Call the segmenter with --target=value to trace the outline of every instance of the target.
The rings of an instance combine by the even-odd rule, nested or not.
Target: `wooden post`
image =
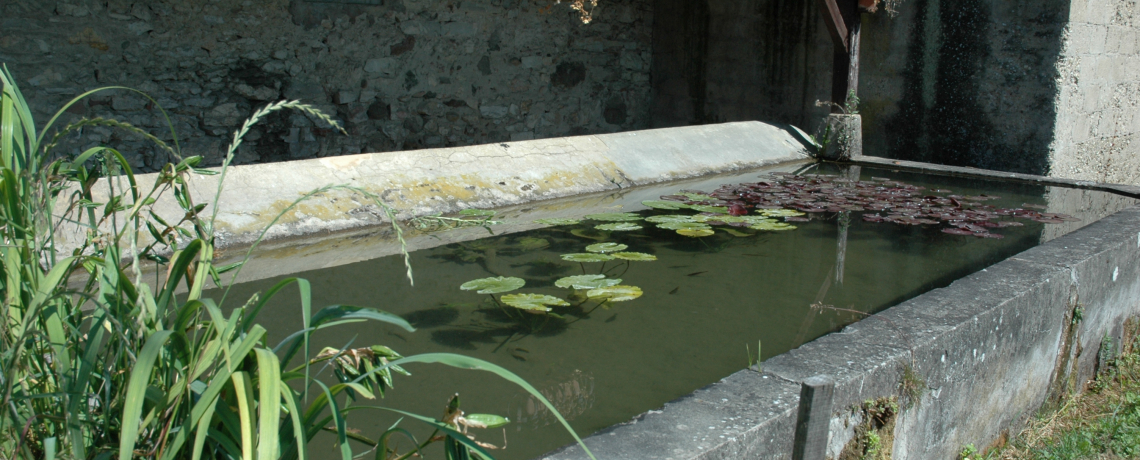
[[[857,0],[826,0],[830,1],[837,1],[837,6],[844,22],[846,35],[844,48],[834,47],[833,68],[832,102],[841,106],[845,105],[850,94],[857,94],[858,90],[859,57],[861,26],[861,20]],[[832,106],[832,113],[844,113],[839,107]]]
[[[792,460],[824,460],[829,439],[829,433],[831,409],[833,402],[834,382],[830,377],[820,375],[806,379],[802,384],[798,417],[794,437]]]

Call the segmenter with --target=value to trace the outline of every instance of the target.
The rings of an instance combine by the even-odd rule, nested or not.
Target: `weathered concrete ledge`
[[[331,185],[348,185],[376,195],[401,212],[403,218],[473,208],[492,208],[551,198],[583,194],[807,159],[807,151],[787,130],[759,121],[731,123],[449,148],[367,154],[229,168],[215,224],[218,247],[250,244],[271,221],[296,200],[312,190]],[[383,220],[383,213],[364,194],[338,188],[309,199],[284,215],[265,235],[269,239],[300,236],[371,226]],[[194,175],[189,185],[196,202],[213,202],[221,176]],[[153,205],[156,213],[168,219],[184,215],[169,193]],[[84,234],[74,227],[56,237],[64,251],[74,246]],[[137,176],[140,188],[149,191],[157,176],[152,174]],[[104,182],[95,190],[105,198],[108,185]],[[122,191],[124,180],[115,187]]]
[[[1095,371],[1099,349],[1119,348],[1123,321],[1140,313],[1140,206],[1132,207],[1041,245],[953,283],[920,296],[764,362],[762,373],[746,369],[624,424],[620,424],[585,439],[598,458],[680,459],[790,459],[801,381],[825,373],[836,380],[835,401],[828,453],[835,457],[852,436],[852,408],[867,400],[900,395],[903,371],[910,366],[927,386],[916,403],[900,413],[894,432],[894,458],[952,459],[964,445],[988,446],[1006,432],[1015,432],[1046,400],[1068,391],[1079,391]],[[543,457],[552,460],[585,459],[578,447],[571,446]],[[934,172],[956,169],[908,162],[911,169]],[[898,168],[900,162],[862,158],[859,163]],[[978,177],[1005,178],[1002,174],[977,171]],[[1020,176],[1039,183],[1054,183],[1055,179]],[[1102,190],[1115,191],[1115,186],[1096,184]]]

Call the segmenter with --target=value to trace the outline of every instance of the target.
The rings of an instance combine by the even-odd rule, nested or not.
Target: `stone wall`
[[[345,125],[347,137],[295,111],[269,115],[250,132],[237,158],[240,164],[359,153],[478,144],[643,128],[648,126],[651,16],[650,0],[607,0],[597,9],[594,22],[584,26],[567,6],[544,0],[374,0],[337,3],[311,3],[301,0],[208,0],[184,1],[78,0],[56,1],[9,0],[0,4],[0,59],[14,74],[42,124],[57,107],[84,90],[109,85],[133,86],[151,95],[168,112],[185,155],[203,155],[210,164],[217,164],[237,125],[259,107],[285,97],[313,104]],[[155,133],[170,131],[153,102],[124,91],[100,93],[68,109],[65,122],[84,117],[116,118]],[[136,168],[152,171],[168,160],[167,155],[130,133],[105,127],[87,127],[63,145],[68,152],[102,143],[118,147]]]
[[[1070,9],[1060,62],[1056,104],[1058,112],[1056,134],[1050,148],[1051,175],[1094,181],[1140,185],[1140,144],[1136,141],[1140,132],[1140,56],[1140,5],[1134,0],[1074,0]]]

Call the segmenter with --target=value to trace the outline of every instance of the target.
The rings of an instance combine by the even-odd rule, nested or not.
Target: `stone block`
[[[505,117],[509,111],[509,107],[496,105],[481,105],[479,108],[480,113],[483,117],[497,119]]]
[[[540,67],[543,63],[543,58],[540,56],[526,56],[521,59],[521,67],[524,68],[531,69]]]
[[[117,95],[112,97],[112,108],[118,111],[134,111],[143,109],[146,105],[146,101],[142,98],[133,94],[128,95]]]
[[[208,127],[232,128],[237,126],[242,119],[242,113],[238,108],[236,103],[227,103],[218,106],[206,112],[203,120],[203,124]]]
[[[398,61],[393,58],[377,58],[367,60],[364,68],[365,72],[387,78],[391,78],[397,75],[398,69]]]
[[[468,22],[449,22],[451,23],[446,23],[441,26],[441,34],[446,37],[465,37],[474,36],[477,32],[478,29],[475,24]]]

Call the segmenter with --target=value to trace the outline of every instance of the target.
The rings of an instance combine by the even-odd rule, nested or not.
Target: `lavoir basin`
[[[829,452],[834,457],[852,437],[863,401],[900,395],[905,373],[924,384],[896,418],[893,446],[899,458],[949,458],[967,443],[986,445],[1020,424],[1052,395],[1077,389],[1093,372],[1105,338],[1119,337],[1124,319],[1140,313],[1140,214],[1134,206],[1134,188],[861,157],[846,166],[813,162],[793,129],[750,122],[409,152],[397,152],[233,168],[219,202],[218,233],[223,262],[232,261],[291,200],[320,185],[348,184],[377,193],[402,212],[400,218],[457,217],[460,209],[495,209],[497,225],[456,228],[432,224],[407,234],[417,284],[408,285],[398,243],[380,213],[348,192],[329,191],[285,215],[255,252],[227,299],[245,298],[289,275],[311,280],[315,304],[356,304],[398,313],[419,329],[413,333],[366,322],[315,336],[319,346],[356,347],[382,343],[405,355],[434,351],[463,353],[502,365],[528,380],[559,408],[599,458],[791,458],[802,380],[825,373],[836,381]],[[413,365],[382,404],[438,417],[452,394],[460,393],[464,410],[508,416],[506,430],[479,430],[478,440],[502,446],[498,458],[586,458],[550,416],[525,393],[488,373]],[[994,215],[948,218],[906,211],[908,200],[870,192],[860,209],[835,188],[895,188],[938,207],[987,209]],[[279,294],[261,319],[276,338],[300,329],[301,311],[288,294]],[[771,190],[798,182],[829,181],[820,200],[786,190],[788,203],[773,206]],[[358,410],[349,422],[365,436],[383,431],[395,420]],[[471,281],[520,279],[523,286],[489,295]],[[717,196],[742,184],[749,187],[743,213]],[[617,279],[621,289],[598,296],[585,283]],[[216,176],[202,176],[191,184],[204,193],[216,189]],[[317,440],[310,451],[334,456],[331,437]],[[806,208],[819,212],[780,214],[780,210]],[[668,209],[655,201],[683,203],[682,209]],[[521,311],[520,306],[552,310],[541,314]],[[177,209],[160,201],[159,214]]]
[[[1083,202],[1090,191],[922,174],[879,168],[803,163],[681,183],[669,183],[621,193],[580,197],[581,204],[567,204],[561,219],[540,219],[537,229],[502,234],[495,225],[472,229],[484,238],[449,243],[412,252],[415,286],[406,281],[400,254],[324,269],[289,274],[312,282],[315,305],[341,304],[378,307],[406,318],[418,331],[411,334],[380,323],[352,324],[314,335],[314,347],[356,348],[382,343],[405,355],[432,352],[462,353],[507,367],[538,387],[583,436],[626,421],[749,366],[751,362],[775,356],[886,308],[976,272],[1061,234],[1050,226],[1088,223],[1133,202],[1129,199],[1091,198],[1112,205],[1093,213],[1066,204]],[[509,416],[507,430],[484,430],[479,440],[509,447],[495,453],[502,459],[529,459],[574,441],[542,405],[520,389],[489,375],[440,367],[416,366],[409,377],[397,376],[387,406],[433,415],[458,391],[466,411]],[[995,224],[986,238],[952,225],[953,220],[907,223],[877,221],[900,210],[891,193],[919,200],[940,197],[946,209],[980,207],[1030,212],[1036,219],[1007,215],[979,220]],[[730,184],[752,184],[750,190],[768,190],[788,204],[751,206],[743,216],[771,215],[769,226],[737,221],[713,194]],[[278,295],[261,316],[273,343],[302,327],[300,302],[294,296]],[[383,432],[397,418],[359,411],[349,419],[362,434]],[[461,289],[468,281],[488,279],[515,279],[521,286],[489,295]],[[520,293],[548,296],[550,313],[526,311],[507,302]],[[243,300],[276,284],[281,276],[237,284],[228,295]],[[877,213],[858,206],[835,209],[835,195],[860,197],[883,206]],[[490,220],[533,222],[530,213],[508,209]],[[611,283],[636,289],[586,295]],[[454,221],[438,221],[427,234],[448,232]],[[776,187],[782,185],[805,190],[794,196]],[[830,209],[804,208],[812,199]],[[899,333],[896,345],[909,339]],[[712,203],[708,208],[685,203]]]

